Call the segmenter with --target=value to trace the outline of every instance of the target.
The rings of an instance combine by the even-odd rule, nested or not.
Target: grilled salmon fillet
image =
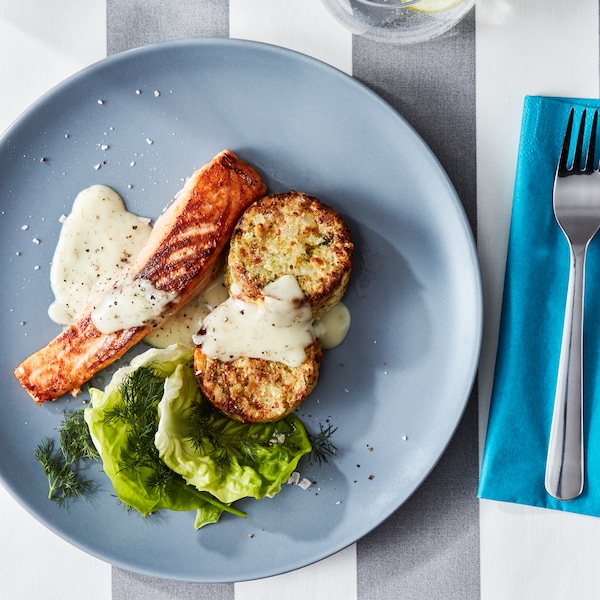
[[[238,219],[247,207],[266,193],[266,187],[260,175],[251,167],[226,149],[209,163],[194,173],[167,209],[159,218],[147,243],[122,277],[147,281],[160,292],[173,294],[174,298],[156,317],[153,322],[109,333],[101,333],[92,322],[92,314],[105,292],[98,292],[69,326],[46,346],[27,358],[15,369],[14,374],[22,386],[38,404],[55,399],[68,392],[75,393],[99,371],[113,362],[206,287],[222,267],[231,234]]]

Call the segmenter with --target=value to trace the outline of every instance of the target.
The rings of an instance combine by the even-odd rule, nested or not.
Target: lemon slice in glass
[[[407,7],[408,9],[419,12],[431,14],[442,12],[454,8],[460,4],[465,0],[421,0],[413,5]]]

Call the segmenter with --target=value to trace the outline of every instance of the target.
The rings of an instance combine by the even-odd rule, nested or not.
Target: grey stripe
[[[227,37],[229,32],[228,3],[222,0],[168,0],[107,0],[107,51],[108,55],[148,44],[172,39],[194,37]],[[115,567],[112,571],[112,600],[174,600],[235,600],[234,584],[204,584],[188,583],[157,579],[136,574]]]
[[[355,36],[353,42],[353,76],[367,85],[393,106],[416,129],[440,160],[453,182],[462,200],[474,231],[476,223],[475,89],[475,16],[473,10],[457,27],[444,37],[414,46],[403,47],[373,42]]]
[[[108,55],[152,43],[173,39],[196,37],[227,37],[229,33],[228,2],[221,0],[170,0],[166,2],[162,0],[107,0],[107,51]]]
[[[478,477],[478,428],[477,399],[474,393],[459,429],[449,448],[432,474],[412,498],[381,526],[357,543],[359,600],[404,599],[478,599],[480,594],[479,531],[479,508],[476,496]],[[461,198],[474,232],[476,227],[475,40],[474,12],[450,35],[431,42],[407,48],[374,43],[356,37],[353,41],[353,74],[394,106],[420,134],[438,157],[452,180]]]
[[[206,584],[188,583],[154,578],[140,575],[117,568],[112,568],[112,600],[234,600],[234,584]]]

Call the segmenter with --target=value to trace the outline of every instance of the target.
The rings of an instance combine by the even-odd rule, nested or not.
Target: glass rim
[[[382,2],[375,0],[355,0],[359,3],[364,5],[371,6],[383,9],[393,9],[406,7],[415,4],[421,1],[419,0],[399,0],[395,2]]]

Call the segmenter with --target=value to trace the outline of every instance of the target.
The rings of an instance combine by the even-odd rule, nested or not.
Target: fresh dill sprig
[[[194,449],[204,454],[210,454],[215,462],[216,468],[220,471],[224,471],[231,463],[231,457],[220,436],[218,429],[213,426],[219,415],[206,400],[200,402],[194,403],[189,412],[189,430],[188,437],[191,442]]]
[[[187,438],[191,443],[195,451],[211,457],[214,461],[217,470],[224,471],[230,466],[234,457],[240,465],[254,465],[258,459],[259,454],[258,449],[270,447],[277,443],[283,444],[287,437],[291,436],[295,430],[295,424],[286,422],[286,434],[277,434],[277,428],[269,440],[263,439],[253,428],[256,424],[242,424],[224,417],[203,398],[200,402],[196,402],[190,407],[187,417],[189,426]],[[275,440],[277,435],[281,435],[282,441]]]
[[[34,456],[40,463],[48,481],[49,488],[48,499],[55,501],[62,506],[70,499],[82,497],[92,489],[93,482],[82,477],[78,471],[81,461],[94,460],[98,458],[98,453],[93,443],[84,419],[83,409],[76,411],[66,411],[61,424],[58,429],[59,435],[59,448],[55,448],[55,442],[46,436],[35,450]]]
[[[248,441],[241,438],[239,446],[240,451],[245,461],[251,463],[257,461],[256,448],[257,444]]]
[[[145,478],[145,482],[148,487],[160,490],[164,490],[167,485],[176,475],[166,464],[161,461],[151,465],[151,473]]]
[[[60,444],[65,454],[77,459],[90,460],[98,460],[99,454],[93,442],[86,422],[84,416],[84,409],[75,411],[65,411],[62,422],[58,428]]]
[[[331,440],[333,434],[337,431],[337,427],[333,428],[330,423],[325,427],[320,423],[319,425],[320,429],[319,433],[313,434],[307,431],[312,447],[311,451],[308,455],[308,460],[313,463],[317,461],[320,466],[323,463],[328,463],[330,458],[336,455],[337,449]]]
[[[160,458],[154,440],[158,424],[158,416],[157,407],[164,393],[164,384],[165,378],[158,373],[149,366],[141,366],[122,380],[119,391],[122,401],[106,412],[106,422],[124,421],[129,429],[127,438],[122,449],[119,467],[123,470],[131,472],[139,472],[142,467],[149,468],[150,472],[146,481],[150,487],[163,488],[177,475],[166,466]]]

